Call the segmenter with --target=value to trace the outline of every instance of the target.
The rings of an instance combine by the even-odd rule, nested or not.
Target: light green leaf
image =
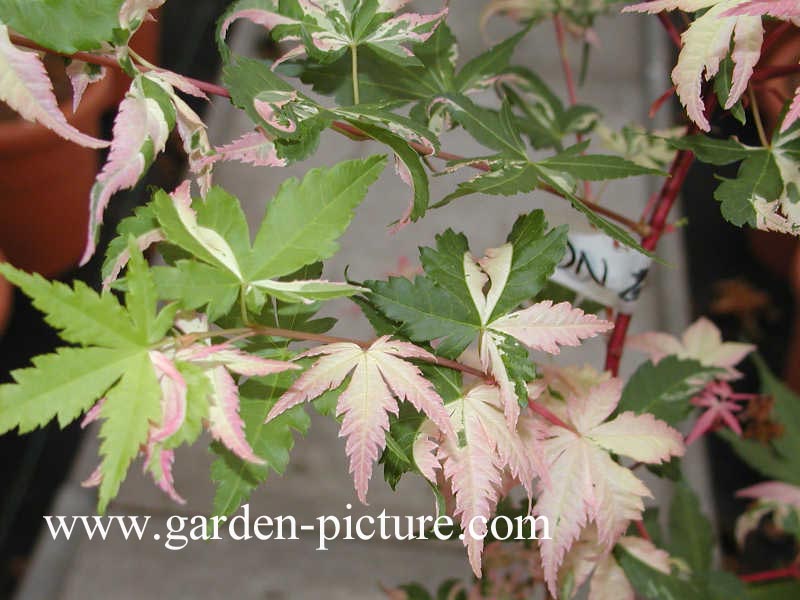
[[[354,215],[355,208],[363,201],[369,187],[378,177],[385,166],[385,157],[374,156],[367,159],[347,161],[326,169],[314,169],[308,172],[301,182],[294,178],[284,181],[275,197],[270,203],[254,243],[247,269],[248,280],[271,279],[294,272],[305,265],[328,258],[338,251],[337,240],[347,228]]]
[[[53,354],[42,355],[33,359],[33,367],[12,371],[12,377],[16,383],[0,385],[0,435],[17,427],[20,433],[26,433],[44,425],[56,417],[62,428],[74,420],[93,405],[139,358],[147,354],[140,348],[131,347],[123,349],[85,348],[60,348]]]
[[[165,299],[177,301],[183,309],[192,310],[204,307],[209,318],[212,322],[229,312],[238,298],[241,288],[241,283],[231,272],[195,261],[181,260],[172,267],[154,267],[153,274],[160,296]]]
[[[45,313],[46,322],[60,331],[60,337],[69,342],[87,346],[92,345],[113,348],[129,347],[147,344],[145,335],[134,327],[125,310],[119,303],[113,294],[107,293],[100,295],[80,281],[76,281],[73,288],[56,281],[49,281],[37,274],[32,275],[16,269],[7,263],[0,263],[0,273],[11,282],[20,287],[23,292],[31,298],[35,307]]]
[[[21,34],[50,49],[66,54],[99,49],[103,42],[112,41],[114,37],[114,29],[120,27],[119,12],[124,0],[0,0],[0,20]]]
[[[100,429],[101,447],[100,445],[102,482],[99,491],[98,512],[104,513],[110,501],[115,497],[131,463],[138,454],[141,445],[145,443],[151,423],[158,423],[161,418],[161,390],[151,361],[147,353],[141,353],[130,360],[119,384],[108,393],[101,410],[101,417],[104,421]]]

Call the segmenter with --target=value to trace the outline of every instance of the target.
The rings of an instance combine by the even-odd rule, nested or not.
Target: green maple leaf
[[[0,20],[21,34],[50,49],[66,54],[99,49],[103,42],[114,40],[114,30],[120,27],[119,13],[124,0],[0,0]]]
[[[81,347],[60,348],[54,353],[34,358],[32,367],[12,372],[14,383],[0,386],[0,434],[17,427],[23,433],[41,426],[56,418],[62,428],[91,408],[100,398],[107,398],[100,412],[104,422],[101,428],[102,480],[99,505],[101,513],[116,493],[131,463],[146,440],[149,427],[161,417],[161,392],[149,354],[153,344],[163,339],[173,322],[176,307],[168,306],[158,312],[156,288],[150,271],[134,240],[130,237],[128,248],[131,257],[125,279],[121,283],[125,290],[125,307],[110,293],[98,294],[79,282],[73,288],[19,271],[7,264],[0,264],[0,272],[32,298],[33,304],[45,313],[46,321],[59,330],[62,338]]]
[[[156,270],[156,277],[162,297],[178,300],[186,310],[206,307],[212,321],[228,313],[238,298],[244,296],[251,311],[261,312],[267,295],[289,302],[304,302],[352,295],[362,290],[352,285],[319,280],[288,279],[307,266],[328,258],[338,251],[338,239],[345,231],[368,190],[385,166],[385,158],[376,156],[367,159],[347,161],[328,169],[313,169],[301,180],[287,179],[268,205],[263,221],[251,245],[246,219],[237,200],[219,188],[211,189],[204,201],[191,202],[189,196],[173,198],[163,192],[156,193],[152,205],[158,222],[167,240],[190,256],[177,258],[174,265]]]

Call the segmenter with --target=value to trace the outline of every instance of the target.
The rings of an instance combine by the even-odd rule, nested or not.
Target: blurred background
[[[0,598],[81,600],[87,598],[216,598],[227,595],[245,599],[367,599],[383,597],[379,587],[414,580],[430,584],[469,573],[461,545],[427,542],[337,542],[328,553],[315,552],[316,539],[268,543],[196,542],[179,552],[169,552],[156,540],[53,541],[41,531],[45,514],[94,514],[95,493],[79,486],[94,468],[97,446],[93,431],[82,432],[76,424],[62,431],[54,425],[22,437],[7,433],[0,442]],[[795,240],[777,235],[753,235],[724,223],[712,195],[718,172],[695,164],[683,196],[682,210],[689,222],[660,245],[659,253],[670,266],[655,268],[634,320],[634,331],[663,330],[678,334],[696,315],[708,314],[722,327],[726,338],[755,340],[774,371],[785,373],[796,388],[800,381],[795,315],[800,282]],[[19,267],[64,280],[80,279],[97,286],[99,264],[74,269],[84,242],[86,200],[101,157],[96,152],[77,148],[28,123],[21,123],[0,105],[0,255]],[[503,199],[476,196],[461,200],[390,236],[386,227],[404,211],[408,189],[388,171],[367,199],[342,243],[342,251],[326,267],[328,276],[339,277],[348,265],[353,278],[381,277],[417,265],[417,246],[430,244],[435,234],[449,226],[468,234],[475,252],[502,242],[518,214],[543,206],[552,222],[586,226],[565,204],[541,195]],[[359,506],[353,492],[335,422],[315,417],[308,437],[297,444],[286,476],[272,478],[252,497],[251,514],[288,515],[310,522],[321,514],[433,514],[433,500],[424,482],[406,477],[395,495],[381,482],[378,468],[368,507]],[[586,84],[579,89],[579,101],[597,106],[612,127],[636,121],[653,128],[673,124],[669,105],[653,121],[647,118],[649,104],[669,87],[668,76],[674,57],[656,20],[635,16],[614,16],[597,22],[598,47],[593,50]],[[214,22],[228,4],[223,0],[169,0],[154,23],[147,23],[137,35],[135,49],[154,63],[198,79],[215,80],[219,65],[213,38]],[[742,506],[731,493],[757,479],[720,444],[693,445],[684,466],[723,537],[723,559],[753,564],[794,552],[792,542],[766,534],[742,556],[733,545],[732,526]],[[177,453],[176,486],[189,503],[175,506],[133,468],[109,514],[153,515],[151,527],[162,527],[169,514],[212,514],[213,485],[209,478],[210,453],[201,445]],[[379,147],[327,133],[313,159],[283,170],[224,164],[216,169],[215,182],[240,198],[254,227],[260,220],[266,203],[282,180],[313,167],[379,152]],[[25,299],[0,281],[0,382],[36,355],[53,350],[59,340]],[[185,160],[175,140],[135,191],[115,196],[103,231],[107,239],[116,223],[147,198],[149,185],[172,189],[184,178]],[[462,62],[515,31],[515,24],[495,19],[483,37],[478,22],[483,0],[460,0],[452,5],[449,23],[459,41]],[[128,85],[117,73],[91,88],[72,122],[109,138],[115,107]],[[556,91],[563,92],[563,77],[551,28],[546,23],[534,29],[518,49],[515,60],[537,71]],[[212,143],[223,145],[252,127],[246,117],[220,98],[210,103],[192,103],[208,120]],[[612,183],[603,197],[612,209],[637,219],[658,181],[639,179]],[[232,42],[238,52],[267,60],[275,51],[261,30],[244,23],[235,30]],[[356,311],[342,301],[328,311],[340,321],[335,332],[367,338],[371,331]],[[603,341],[561,353],[560,362],[603,364]],[[755,132],[727,120],[714,123],[714,134],[756,143]],[[458,131],[445,135],[442,147],[467,155],[481,150]],[[61,59],[49,64],[61,101],[70,102]],[[432,178],[432,197],[441,199],[454,184],[451,178]],[[798,37],[792,31],[774,52],[798,52]],[[439,7],[436,1],[416,2],[416,8],[426,13]],[[641,358],[628,355],[622,373],[629,374]],[[666,484],[648,479],[657,496]],[[758,388],[750,373],[742,388]],[[574,61],[580,57],[580,44],[572,45]],[[764,91],[763,105],[769,108],[771,95]],[[777,65],[788,59],[770,55]]]

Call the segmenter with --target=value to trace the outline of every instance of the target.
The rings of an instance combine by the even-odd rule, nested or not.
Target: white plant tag
[[[568,288],[585,297],[615,309],[631,312],[643,288],[652,260],[648,257],[630,248],[617,244],[607,235],[597,232],[570,232],[567,250],[553,277],[553,281]]]

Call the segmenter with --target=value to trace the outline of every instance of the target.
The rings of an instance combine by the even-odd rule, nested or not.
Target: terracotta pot
[[[47,277],[55,277],[75,267],[81,256],[87,236],[89,193],[98,169],[98,152],[67,141],[40,125],[16,119],[0,123],[0,244],[10,263],[25,270],[38,272]],[[89,87],[76,113],[71,112],[71,101],[62,107],[70,123],[85,133],[99,136],[101,114],[113,103],[114,79],[107,78]]]
[[[13,305],[13,292],[11,284],[4,278],[0,275],[0,338],[2,338],[10,318]],[[0,263],[5,262],[5,258],[1,250],[0,253]]]

